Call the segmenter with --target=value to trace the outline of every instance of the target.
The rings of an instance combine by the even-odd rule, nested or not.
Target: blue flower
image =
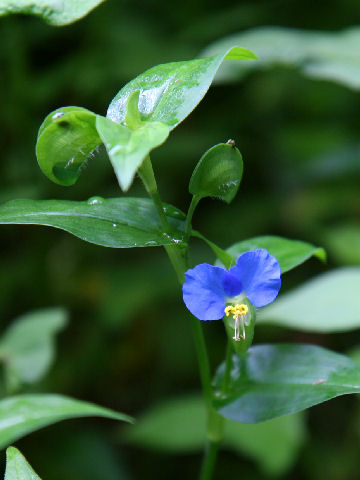
[[[262,307],[272,302],[277,296],[281,286],[281,270],[278,261],[266,249],[258,249],[241,254],[235,265],[230,270],[204,263],[198,265],[192,269],[187,270],[183,287],[183,298],[186,306],[194,316],[201,320],[218,320],[231,313],[237,322],[239,316],[246,319],[248,308],[243,302],[247,299],[256,307]]]

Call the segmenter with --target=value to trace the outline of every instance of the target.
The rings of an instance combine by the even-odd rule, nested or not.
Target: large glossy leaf
[[[45,119],[39,129],[36,150],[37,159],[40,167],[45,175],[51,180],[56,183],[64,186],[68,186],[72,185],[76,182],[94,149],[102,143],[95,125],[96,119],[96,115],[92,112],[81,107],[74,107],[73,106],[60,108],[50,113]]]
[[[133,92],[140,91],[138,109],[143,120],[155,122],[162,122],[172,129],[188,116],[205,95],[215,75],[223,60],[248,60],[257,58],[254,54],[248,50],[240,47],[232,47],[219,54],[206,58],[202,58],[188,61],[176,62],[159,65],[148,70],[131,81],[122,88],[110,104],[107,115],[112,120],[119,123],[125,122],[128,98]]]
[[[258,323],[269,323],[312,332],[330,332],[351,330],[360,327],[360,267],[348,267],[331,271],[321,275],[307,282],[290,292],[280,296],[274,303],[262,309],[257,319]]]
[[[326,32],[320,31],[298,30],[281,27],[262,27],[231,35],[215,42],[204,51],[204,55],[216,55],[235,44],[239,44],[254,51],[259,58],[258,62],[248,62],[240,64],[225,65],[217,77],[217,81],[236,81],[254,69],[267,69],[271,66],[283,65],[291,68],[298,67],[303,74],[311,78],[329,80],[354,89],[360,89],[360,59],[358,49],[360,38],[360,27],[354,27],[338,32]]]
[[[168,205],[163,206],[173,230],[173,236],[162,231],[158,215],[150,199],[124,198],[104,199],[100,197],[92,197],[88,201],[46,200],[16,200],[10,201],[0,206],[0,224],[33,224],[50,226],[64,230],[86,241],[103,246],[116,248],[173,245],[181,242],[184,225],[184,213]]]
[[[15,440],[24,436],[33,431],[62,420],[81,417],[93,416],[102,417],[129,422],[134,421],[131,417],[93,404],[54,394],[25,394],[4,399],[0,401],[0,448],[7,446]]]
[[[41,480],[40,478],[34,471],[20,451],[14,447],[9,447],[6,451],[6,467],[5,476],[4,480]]]
[[[200,159],[192,175],[189,185],[189,192],[200,199],[206,197],[214,197],[223,200],[228,203],[232,201],[238,190],[241,181],[243,170],[243,160],[240,152],[236,147],[234,142],[230,140],[229,142],[216,145],[209,149]]]
[[[136,129],[132,130],[124,125],[118,124],[107,118],[101,116],[97,116],[96,121],[96,128],[105,146],[111,162],[115,171],[119,184],[123,191],[127,191],[131,184],[138,169],[150,151],[163,143],[169,135],[169,129],[165,124],[158,122],[148,122]]]
[[[4,333],[0,339],[0,358],[3,362],[10,391],[17,388],[19,382],[32,383],[38,381],[45,374],[52,363],[55,354],[54,339],[57,332],[64,328],[67,322],[67,314],[65,310],[60,308],[51,308],[28,313],[14,320]]]
[[[277,236],[260,236],[245,240],[237,243],[228,248],[226,251],[236,258],[241,254],[247,251],[262,248],[267,249],[272,255],[276,257],[280,264],[282,274],[294,268],[314,256],[323,261],[326,261],[326,254],[323,248],[317,247],[309,243],[285,238]]]
[[[47,22],[52,25],[65,25],[73,22],[83,17],[104,0],[36,0],[0,0],[0,16],[16,13],[36,15],[41,17]]]
[[[250,348],[245,356],[233,356],[233,361],[228,391],[224,393],[222,389],[223,385],[224,365],[220,367],[215,377],[215,383],[217,391],[214,401],[214,406],[220,414],[227,418],[246,423],[256,423],[300,411],[340,395],[355,393],[360,393],[360,371],[358,365],[347,357],[323,348],[311,345],[283,344],[279,345],[259,345]]]
[[[206,434],[206,411],[203,399],[200,395],[193,395],[166,401],[155,406],[143,414],[132,427],[123,429],[125,441],[139,447],[182,454],[194,451],[200,451],[203,447]],[[268,474],[279,475],[285,472],[295,460],[300,447],[304,439],[303,417],[299,414],[282,417],[257,425],[247,425],[225,419],[225,433],[222,445],[226,448],[251,458],[256,461],[261,469]],[[272,442],[275,437],[277,442]],[[271,448],[268,447],[271,441]]]

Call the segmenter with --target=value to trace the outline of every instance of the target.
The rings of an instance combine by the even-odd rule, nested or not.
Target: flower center
[[[244,318],[248,312],[248,306],[244,304],[237,304],[231,305],[226,307],[224,311],[227,317],[232,314],[235,321],[235,331],[233,339],[236,341],[245,340],[246,337],[245,330]],[[242,333],[240,335],[240,325]]]

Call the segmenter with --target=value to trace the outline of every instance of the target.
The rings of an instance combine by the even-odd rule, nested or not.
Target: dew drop
[[[98,196],[94,196],[90,198],[89,198],[87,202],[88,205],[99,205],[103,203],[104,201],[104,199],[102,197]]]
[[[157,242],[155,241],[147,241],[149,242],[145,242],[145,246],[156,246],[157,244]]]
[[[112,224],[113,228],[116,228],[118,226],[116,225],[118,224],[114,223]]]
[[[52,116],[52,120],[56,120],[62,117],[63,115],[64,117],[64,113],[62,112],[58,112],[53,115]]]

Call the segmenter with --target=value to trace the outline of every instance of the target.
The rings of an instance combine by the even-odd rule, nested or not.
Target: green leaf
[[[34,431],[62,420],[82,417],[95,416],[108,418],[132,423],[133,419],[125,414],[115,412],[111,410],[89,403],[54,394],[27,394],[7,398],[0,401],[0,448],[7,446],[14,441]]]
[[[187,61],[169,63],[156,66],[146,71],[131,81],[122,88],[110,104],[107,115],[114,122],[120,123],[125,122],[128,98],[135,91],[140,90],[138,109],[143,120],[151,122],[160,122],[166,124],[171,130],[187,117],[202,99],[206,93],[213,79],[223,60],[247,60],[256,59],[255,55],[248,50],[240,47],[233,47],[222,53],[208,58],[204,58]]]
[[[4,480],[41,480],[40,478],[34,471],[20,451],[14,447],[9,447],[6,451],[6,468]]]
[[[250,348],[245,356],[234,356],[228,390],[224,394],[222,390],[224,371],[224,363],[220,366],[215,377],[215,384],[217,391],[213,403],[217,411],[226,418],[245,423],[256,423],[297,412],[341,395],[360,392],[360,373],[359,366],[348,357],[313,345],[280,344],[282,345],[259,345]]]
[[[151,150],[159,146],[165,141],[169,134],[169,129],[165,124],[158,122],[148,122],[134,130],[132,130],[124,125],[118,124],[104,117],[98,115],[96,119],[96,128],[106,148],[111,162],[116,174],[119,184],[123,191],[127,191],[131,185],[135,175],[144,160]]]
[[[134,426],[123,429],[125,441],[138,447],[180,454],[199,451],[203,448],[204,439],[206,435],[206,411],[203,399],[200,395],[193,395],[166,401],[151,408],[140,417]],[[269,474],[278,475],[286,472],[294,462],[304,439],[303,415],[297,414],[276,419],[257,425],[248,425],[228,420],[225,421],[225,435],[222,443],[223,447],[253,459],[263,471]],[[275,437],[277,442],[272,442]]]
[[[21,13],[39,16],[43,18],[48,24],[59,26],[68,24],[80,19],[90,12],[94,8],[105,0],[80,0],[82,1],[67,0],[0,0],[0,16],[4,15]]]
[[[238,190],[241,181],[243,170],[243,163],[241,154],[234,144],[226,143],[221,143],[211,148],[202,156],[195,169],[190,180],[189,187],[189,193],[200,198],[209,197],[214,197],[223,200],[228,203],[232,201]]]
[[[326,254],[324,249],[302,241],[288,239],[277,236],[260,236],[239,242],[225,250],[235,258],[239,258],[239,255],[250,250],[264,248],[277,259],[280,264],[282,274],[292,269],[314,256],[325,262],[326,258]]]
[[[19,382],[32,383],[38,381],[47,371],[51,365],[55,354],[54,340],[55,334],[65,327],[67,320],[67,314],[65,310],[60,308],[50,308],[28,313],[14,320],[2,336],[0,340],[0,358],[3,362],[10,389],[15,388]]]
[[[311,332],[334,332],[355,329],[360,327],[360,267],[348,267],[331,271],[321,275],[309,281],[290,292],[283,295],[272,304],[262,309],[258,317],[258,323],[269,323]]]
[[[0,206],[0,224],[33,224],[50,226],[64,230],[86,241],[102,246],[117,248],[173,245],[181,243],[184,227],[184,213],[169,205],[164,205],[165,212],[173,229],[172,235],[163,232],[155,207],[150,199],[132,198],[122,198],[104,199],[100,197],[93,197],[86,201],[50,200],[16,200],[10,201]]]
[[[96,147],[102,143],[95,126],[96,116],[93,112],[80,107],[63,107],[52,112],[46,117],[39,130],[36,148],[36,154],[39,165],[43,172],[49,179],[58,184],[65,186],[73,185],[77,180],[88,159]]]
[[[259,61],[252,63],[225,65],[217,78],[219,82],[237,81],[254,69],[264,70],[270,67],[286,66],[291,68],[298,67],[301,73],[307,77],[335,82],[356,90],[360,89],[360,60],[357,47],[360,41],[360,28],[356,26],[339,32],[331,32],[300,30],[281,27],[261,27],[234,34],[217,41],[209,46],[202,54],[207,56],[218,54],[235,43],[251,49],[257,54]]]

